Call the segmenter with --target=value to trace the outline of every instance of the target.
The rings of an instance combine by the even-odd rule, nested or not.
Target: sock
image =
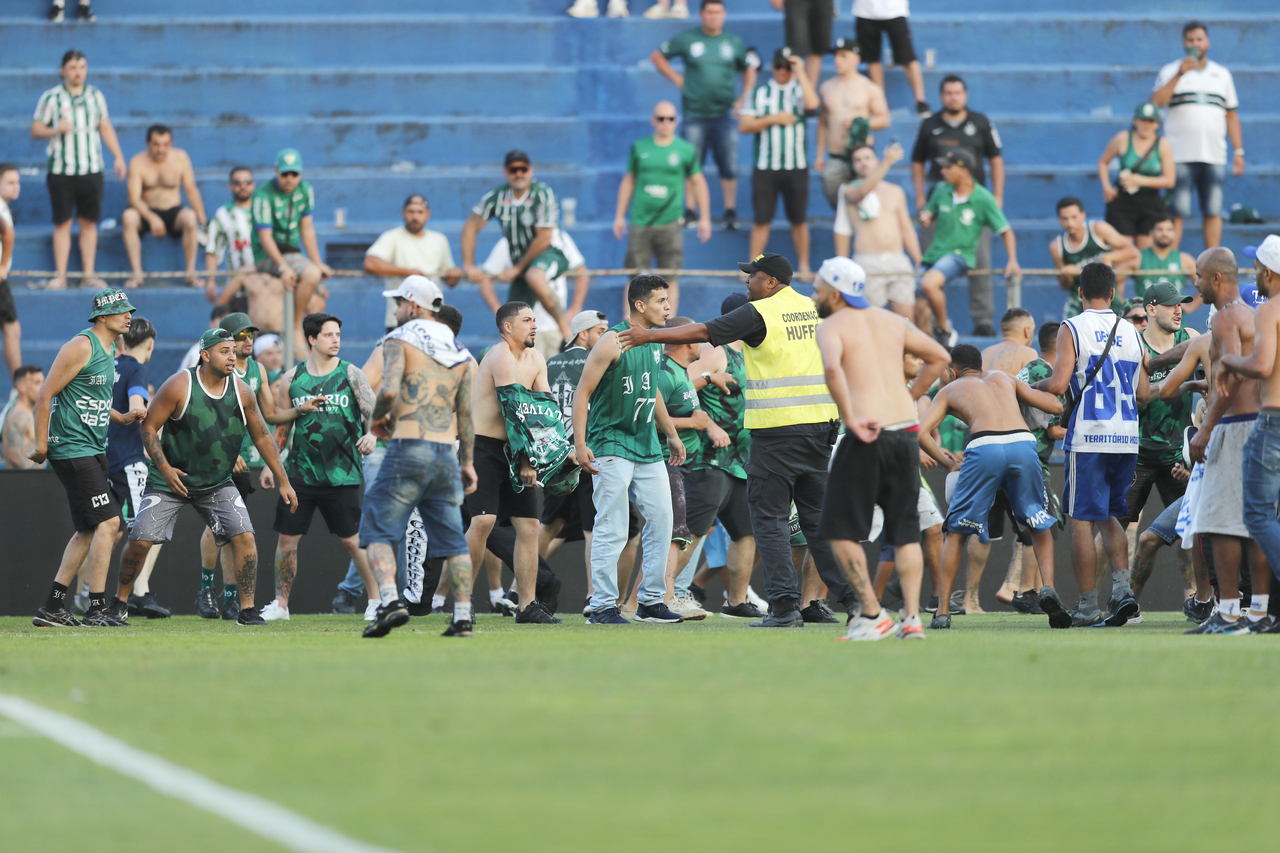
[[[1111,574],[1113,583],[1112,590],[1112,598],[1118,598],[1122,592],[1131,594],[1131,589],[1130,572],[1127,568],[1122,570],[1113,570]]]
[[[1219,611],[1223,616],[1232,620],[1238,619],[1240,615],[1240,603],[1238,598],[1222,599],[1219,604]]]
[[[88,611],[96,610],[104,608],[107,603],[106,593],[104,592],[91,592],[90,597]]]
[[[200,589],[211,588],[215,586],[215,568],[206,569],[201,566],[200,575]]]
[[[491,604],[505,597],[504,592],[500,586],[498,589],[489,589],[489,597]]]
[[[54,582],[45,606],[47,610],[54,611],[61,609],[65,609],[67,596],[69,591],[67,586]]]
[[[453,617],[453,622],[471,621],[472,617],[472,607],[470,603],[455,603]]]
[[[1088,614],[1098,609],[1097,604],[1097,589],[1086,592],[1082,592],[1079,596],[1079,602],[1078,609],[1083,613]]]
[[[389,603],[398,599],[399,595],[395,583],[393,582],[379,587],[379,593],[381,601]]]
[[[229,603],[237,600],[238,587],[237,584],[224,584],[223,593],[224,603]]]
[[[443,608],[446,601],[446,596],[437,594],[432,596],[431,605],[433,610]]]
[[[1248,616],[1251,622],[1255,622],[1259,621],[1267,615],[1269,600],[1269,595],[1253,595],[1250,606]]]

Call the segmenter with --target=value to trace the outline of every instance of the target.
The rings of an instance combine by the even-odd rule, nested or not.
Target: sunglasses
[[[529,171],[529,167],[525,166],[516,166],[514,167],[508,167],[506,170],[508,174],[517,175],[524,174]]]
[[[250,186],[254,184],[254,179],[249,179],[247,180],[235,180],[231,181],[231,185],[236,186]]]
[[[240,342],[251,340],[257,335],[255,331],[247,329],[239,332],[234,335],[234,340]]]
[[[1145,314],[1124,315],[1124,319],[1132,323],[1145,323],[1149,320]]]
[[[282,177],[299,177],[300,173],[296,171],[287,171],[280,173]]]
[[[656,115],[652,118],[656,121],[661,122],[676,122],[678,117],[674,116],[656,116]]]

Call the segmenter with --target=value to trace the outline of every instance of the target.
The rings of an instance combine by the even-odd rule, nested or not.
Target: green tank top
[[[640,464],[662,461],[662,451],[654,413],[656,406],[658,385],[657,380],[662,354],[660,344],[652,343],[631,348],[605,371],[590,399],[586,443],[596,457],[618,456]],[[625,321],[609,330],[618,333],[630,327]]]
[[[187,368],[189,384],[181,415],[168,421],[164,427],[161,444],[166,459],[171,466],[187,474],[183,481],[191,498],[213,492],[230,482],[235,462],[248,431],[234,376],[228,377],[218,397],[214,397],[198,380],[198,367]],[[172,492],[154,464],[150,464],[147,486],[158,491]]]
[[[746,479],[745,465],[750,451],[750,433],[744,426],[746,400],[743,391],[746,386],[745,354],[727,345],[723,347],[727,362],[726,372],[732,376],[737,384],[732,394],[727,396],[715,384],[708,384],[699,393],[702,407],[717,424],[728,433],[732,441],[726,448],[715,448],[711,442],[704,442],[701,457],[692,463],[691,468],[718,468],[739,479]]]
[[[235,375],[248,386],[256,400],[265,378],[260,364],[250,356],[247,360],[245,372],[235,371]],[[264,463],[261,456],[247,431],[246,432],[239,456],[251,467],[261,467]]]
[[[686,369],[668,355],[664,354],[658,380],[660,390],[669,415],[674,418],[688,418],[701,408],[698,394],[688,376]],[[686,453],[686,463],[702,456],[704,445],[711,442],[704,440],[704,432],[691,428],[678,429],[679,437],[684,445]],[[670,450],[664,441],[662,448],[663,461],[670,461]]]
[[[1163,174],[1159,151],[1159,136],[1157,136],[1153,144],[1153,149],[1145,159],[1135,151],[1133,143],[1134,131],[1128,131],[1128,147],[1119,159],[1120,170],[1128,170],[1134,174],[1149,177],[1159,177]],[[1123,194],[1124,190],[1117,188]]]
[[[1085,237],[1082,244],[1073,250],[1068,247],[1068,235],[1064,232],[1055,239],[1063,265],[1074,265],[1082,267],[1088,263],[1101,260],[1103,255],[1111,249],[1094,234],[1095,221],[1089,219],[1086,223]],[[1064,317],[1070,318],[1078,315],[1084,310],[1078,292],[1079,280],[1078,276],[1071,282],[1071,293],[1064,312]],[[1124,311],[1124,301],[1117,295],[1112,302],[1112,310],[1119,314]]]
[[[114,343],[108,353],[90,328],[78,333],[89,338],[92,349],[88,362],[52,400],[49,427],[47,459],[67,459],[104,454],[114,389]]]
[[[355,444],[363,436],[361,415],[349,377],[350,363],[340,359],[335,369],[325,376],[315,376],[307,371],[307,362],[300,362],[289,387],[289,398],[293,407],[315,396],[323,396],[326,402],[313,413],[303,414],[295,421],[287,467],[288,476],[310,486],[339,486],[360,485],[362,478],[362,458]]]
[[[1171,250],[1165,259],[1157,256],[1153,247],[1147,247],[1141,251],[1138,270],[1167,270],[1168,272],[1141,274],[1136,274],[1132,276],[1136,297],[1143,297],[1147,288],[1162,281],[1166,281],[1176,285],[1180,296],[1188,278],[1182,271],[1181,254],[1180,250]]]
[[[1170,467],[1182,459],[1183,431],[1190,424],[1193,410],[1192,394],[1186,393],[1171,401],[1164,400],[1157,396],[1141,410],[1139,462],[1145,465]],[[1155,371],[1148,378],[1152,385],[1164,380],[1173,369],[1174,365]],[[1184,329],[1180,329],[1174,336],[1175,345],[1186,341],[1191,335]],[[1150,358],[1159,355],[1147,342],[1143,334],[1138,335]]]

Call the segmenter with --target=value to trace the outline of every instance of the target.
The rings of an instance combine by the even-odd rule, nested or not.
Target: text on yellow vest
[[[814,302],[787,285],[768,298],[751,302],[766,323],[766,337],[759,347],[746,346],[746,403],[745,426],[749,429],[761,429],[811,423],[823,423],[838,419],[838,412],[826,384],[821,356],[815,337],[819,319]]]

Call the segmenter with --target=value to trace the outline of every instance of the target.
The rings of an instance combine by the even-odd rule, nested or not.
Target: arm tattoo
[[[475,371],[475,364],[469,361],[462,365],[463,370],[455,397],[459,439],[458,460],[463,465],[469,464],[473,461],[475,441],[475,430],[472,414],[472,389]]]
[[[141,431],[144,446],[153,463],[158,467],[163,466],[168,464],[162,449],[161,439],[154,429],[150,429],[144,426]]]
[[[405,369],[405,355],[402,342],[395,340],[386,340],[383,346],[383,381],[372,416],[374,420],[379,420],[390,411],[400,393],[400,387]]]
[[[373,420],[374,404],[374,393],[366,375],[362,370],[354,365],[349,365],[348,378],[352,385],[357,404],[367,431]]]

